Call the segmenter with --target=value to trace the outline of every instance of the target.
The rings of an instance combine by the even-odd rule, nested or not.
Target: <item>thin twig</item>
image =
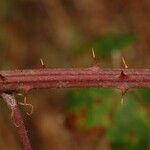
[[[32,150],[31,146],[27,133],[24,123],[19,110],[15,97],[11,94],[2,93],[1,95],[4,100],[5,101],[12,112],[12,119],[14,120],[14,124],[16,125],[18,133],[21,139],[24,149],[25,150]]]

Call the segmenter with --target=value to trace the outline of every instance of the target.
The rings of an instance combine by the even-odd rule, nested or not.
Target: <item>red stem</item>
[[[1,78],[0,85],[0,91],[4,92],[7,91],[28,91],[35,88],[81,88],[98,87],[117,88],[122,90],[132,88],[150,88],[150,69],[124,69],[124,72],[120,69],[100,69],[97,67],[92,67],[94,68],[80,69],[41,69],[27,70],[5,71],[1,71],[0,74],[3,78]]]
[[[8,107],[11,109],[12,113],[12,117],[14,120],[14,124],[16,125],[18,133],[23,144],[24,150],[32,150],[29,139],[27,133],[24,123],[19,110],[15,97],[11,94],[2,93],[1,95],[6,103],[7,103]]]
[[[91,67],[93,68],[81,69],[43,69],[25,70],[5,71],[1,71],[0,74],[0,90],[1,92],[5,92],[20,91],[27,92],[32,89],[37,88],[85,88],[98,87],[117,88],[121,90],[123,95],[129,88],[150,88],[150,69],[123,69],[125,70],[120,69],[116,70],[110,69],[101,69],[97,67]],[[25,150],[31,150],[31,146],[28,138],[26,130],[19,111],[16,101],[13,95],[2,93],[2,96],[9,106],[14,114],[14,119],[18,126],[18,131],[23,143],[24,147]]]
[[[15,121],[18,126],[18,132],[23,144],[24,149],[27,150],[32,150],[29,139],[27,135],[27,133],[26,129],[24,125],[24,123],[21,116],[20,112],[17,105],[16,106],[13,111],[14,111],[14,117]]]

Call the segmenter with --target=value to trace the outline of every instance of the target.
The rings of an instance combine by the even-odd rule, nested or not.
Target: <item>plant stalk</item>
[[[27,92],[32,89],[45,88],[90,88],[94,87],[95,88],[117,88],[123,90],[123,89],[136,88],[150,88],[150,69],[101,69],[97,67],[90,67],[92,68],[78,69],[40,69],[26,70],[4,71],[0,71],[1,80],[0,81],[0,91],[2,92],[17,91],[15,92],[20,91]]]
[[[17,131],[20,137],[21,141],[23,145],[24,150],[32,150],[31,146],[27,133],[24,123],[19,110],[15,97],[11,94],[2,93],[1,95],[4,101],[5,101],[12,112],[12,115],[11,116],[13,120],[16,127],[17,127]]]

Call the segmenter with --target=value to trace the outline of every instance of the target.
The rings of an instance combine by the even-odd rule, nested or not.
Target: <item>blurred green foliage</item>
[[[138,98],[131,92],[126,95],[124,104],[122,106],[120,103],[120,99],[119,95],[114,90],[106,89],[86,89],[82,90],[74,90],[70,91],[69,95],[69,99],[67,109],[68,115],[73,113],[76,118],[74,122],[75,126],[78,130],[86,131],[90,129],[96,128],[100,128],[106,131],[106,134],[112,146],[112,149],[117,150],[115,149],[122,150],[143,150],[148,149],[150,127],[146,110],[143,105],[139,103]],[[109,55],[117,50],[121,50],[126,47],[132,45],[136,41],[136,37],[132,34],[127,34],[123,35],[118,35],[100,38],[89,44],[85,47],[94,47],[97,54],[102,55]],[[143,101],[145,100],[149,101],[150,94],[149,90],[143,89],[137,92],[140,96]]]
[[[149,135],[150,131],[147,114],[146,113],[144,109],[137,101],[137,100],[132,94],[128,94],[125,99],[125,101],[124,105],[120,106],[118,110],[117,110],[113,120],[112,125],[109,131],[109,135],[112,143],[113,149],[134,149],[138,150],[143,149],[148,149]]]
[[[97,127],[100,125],[104,127],[108,127],[109,125],[109,114],[111,111],[111,107],[112,103],[111,98],[112,94],[114,94],[113,90],[99,89],[83,89],[85,90],[70,91],[69,96],[70,98],[68,104],[68,112],[72,113],[76,113],[77,117],[80,117],[81,114],[84,110],[85,119],[83,122],[79,122],[82,124],[78,124],[79,126],[77,127],[84,129],[82,130],[90,128]]]
[[[108,36],[101,38],[99,38],[93,41],[94,42],[90,45],[95,48],[95,52],[98,54],[102,55],[106,55],[105,56],[110,54],[115,51],[119,50],[123,50],[121,49],[129,46],[134,43],[136,39],[135,35],[131,34],[124,34],[119,35],[114,35]]]
[[[97,38],[92,41],[88,42],[89,43],[84,43],[84,46],[79,46],[78,51],[79,52],[87,50],[89,48],[93,47],[95,50],[96,54],[103,56],[107,56],[111,54],[112,52],[117,51],[121,51],[122,49],[132,45],[136,40],[136,36],[134,34],[130,33],[126,34],[119,34],[106,36]]]
[[[148,89],[139,89],[138,91],[142,97],[145,101],[150,103],[150,99],[149,101],[150,95],[150,90]]]
[[[112,146],[112,149],[134,149],[138,150],[142,149],[148,149],[150,130],[147,113],[143,106],[139,103],[137,97],[133,96],[132,92],[126,95],[124,104],[121,106],[119,95],[114,90],[106,89],[86,89],[82,90],[74,90],[70,91],[69,96],[69,100],[67,110],[68,114],[74,113],[77,121],[74,122],[77,129],[82,131],[86,131],[93,128],[99,128],[105,130],[108,137]],[[142,92],[146,92],[143,89]]]

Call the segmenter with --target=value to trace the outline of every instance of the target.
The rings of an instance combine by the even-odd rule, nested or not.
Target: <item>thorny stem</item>
[[[23,143],[24,147],[25,150],[30,150],[32,149],[28,138],[26,130],[19,111],[16,101],[14,96],[10,94],[6,94],[5,92],[18,92],[23,91],[21,92],[27,93],[29,90],[37,88],[93,88],[91,87],[100,88],[117,88],[121,90],[122,94],[122,98],[123,100],[123,96],[129,88],[150,88],[150,69],[101,69],[97,66],[95,67],[80,69],[45,69],[47,68],[40,69],[26,70],[4,71],[0,71],[0,91],[3,98],[6,102],[13,113],[16,124],[17,123],[18,127],[18,131]]]
[[[26,70],[4,71],[0,71],[0,90],[1,92],[14,91],[19,92],[17,91],[27,92],[32,89],[39,88],[88,88],[92,87],[101,88],[99,87],[105,88],[103,87],[110,88],[116,88],[121,89],[122,93],[126,92],[129,88],[150,88],[150,69],[101,69],[98,67],[90,67],[92,68],[80,69],[40,69]]]
[[[29,139],[27,133],[24,123],[19,110],[15,97],[11,94],[2,93],[1,95],[4,100],[5,101],[12,112],[12,115],[14,116],[12,116],[15,122],[14,123],[16,124],[18,133],[21,139],[24,149],[25,150],[32,150]]]

